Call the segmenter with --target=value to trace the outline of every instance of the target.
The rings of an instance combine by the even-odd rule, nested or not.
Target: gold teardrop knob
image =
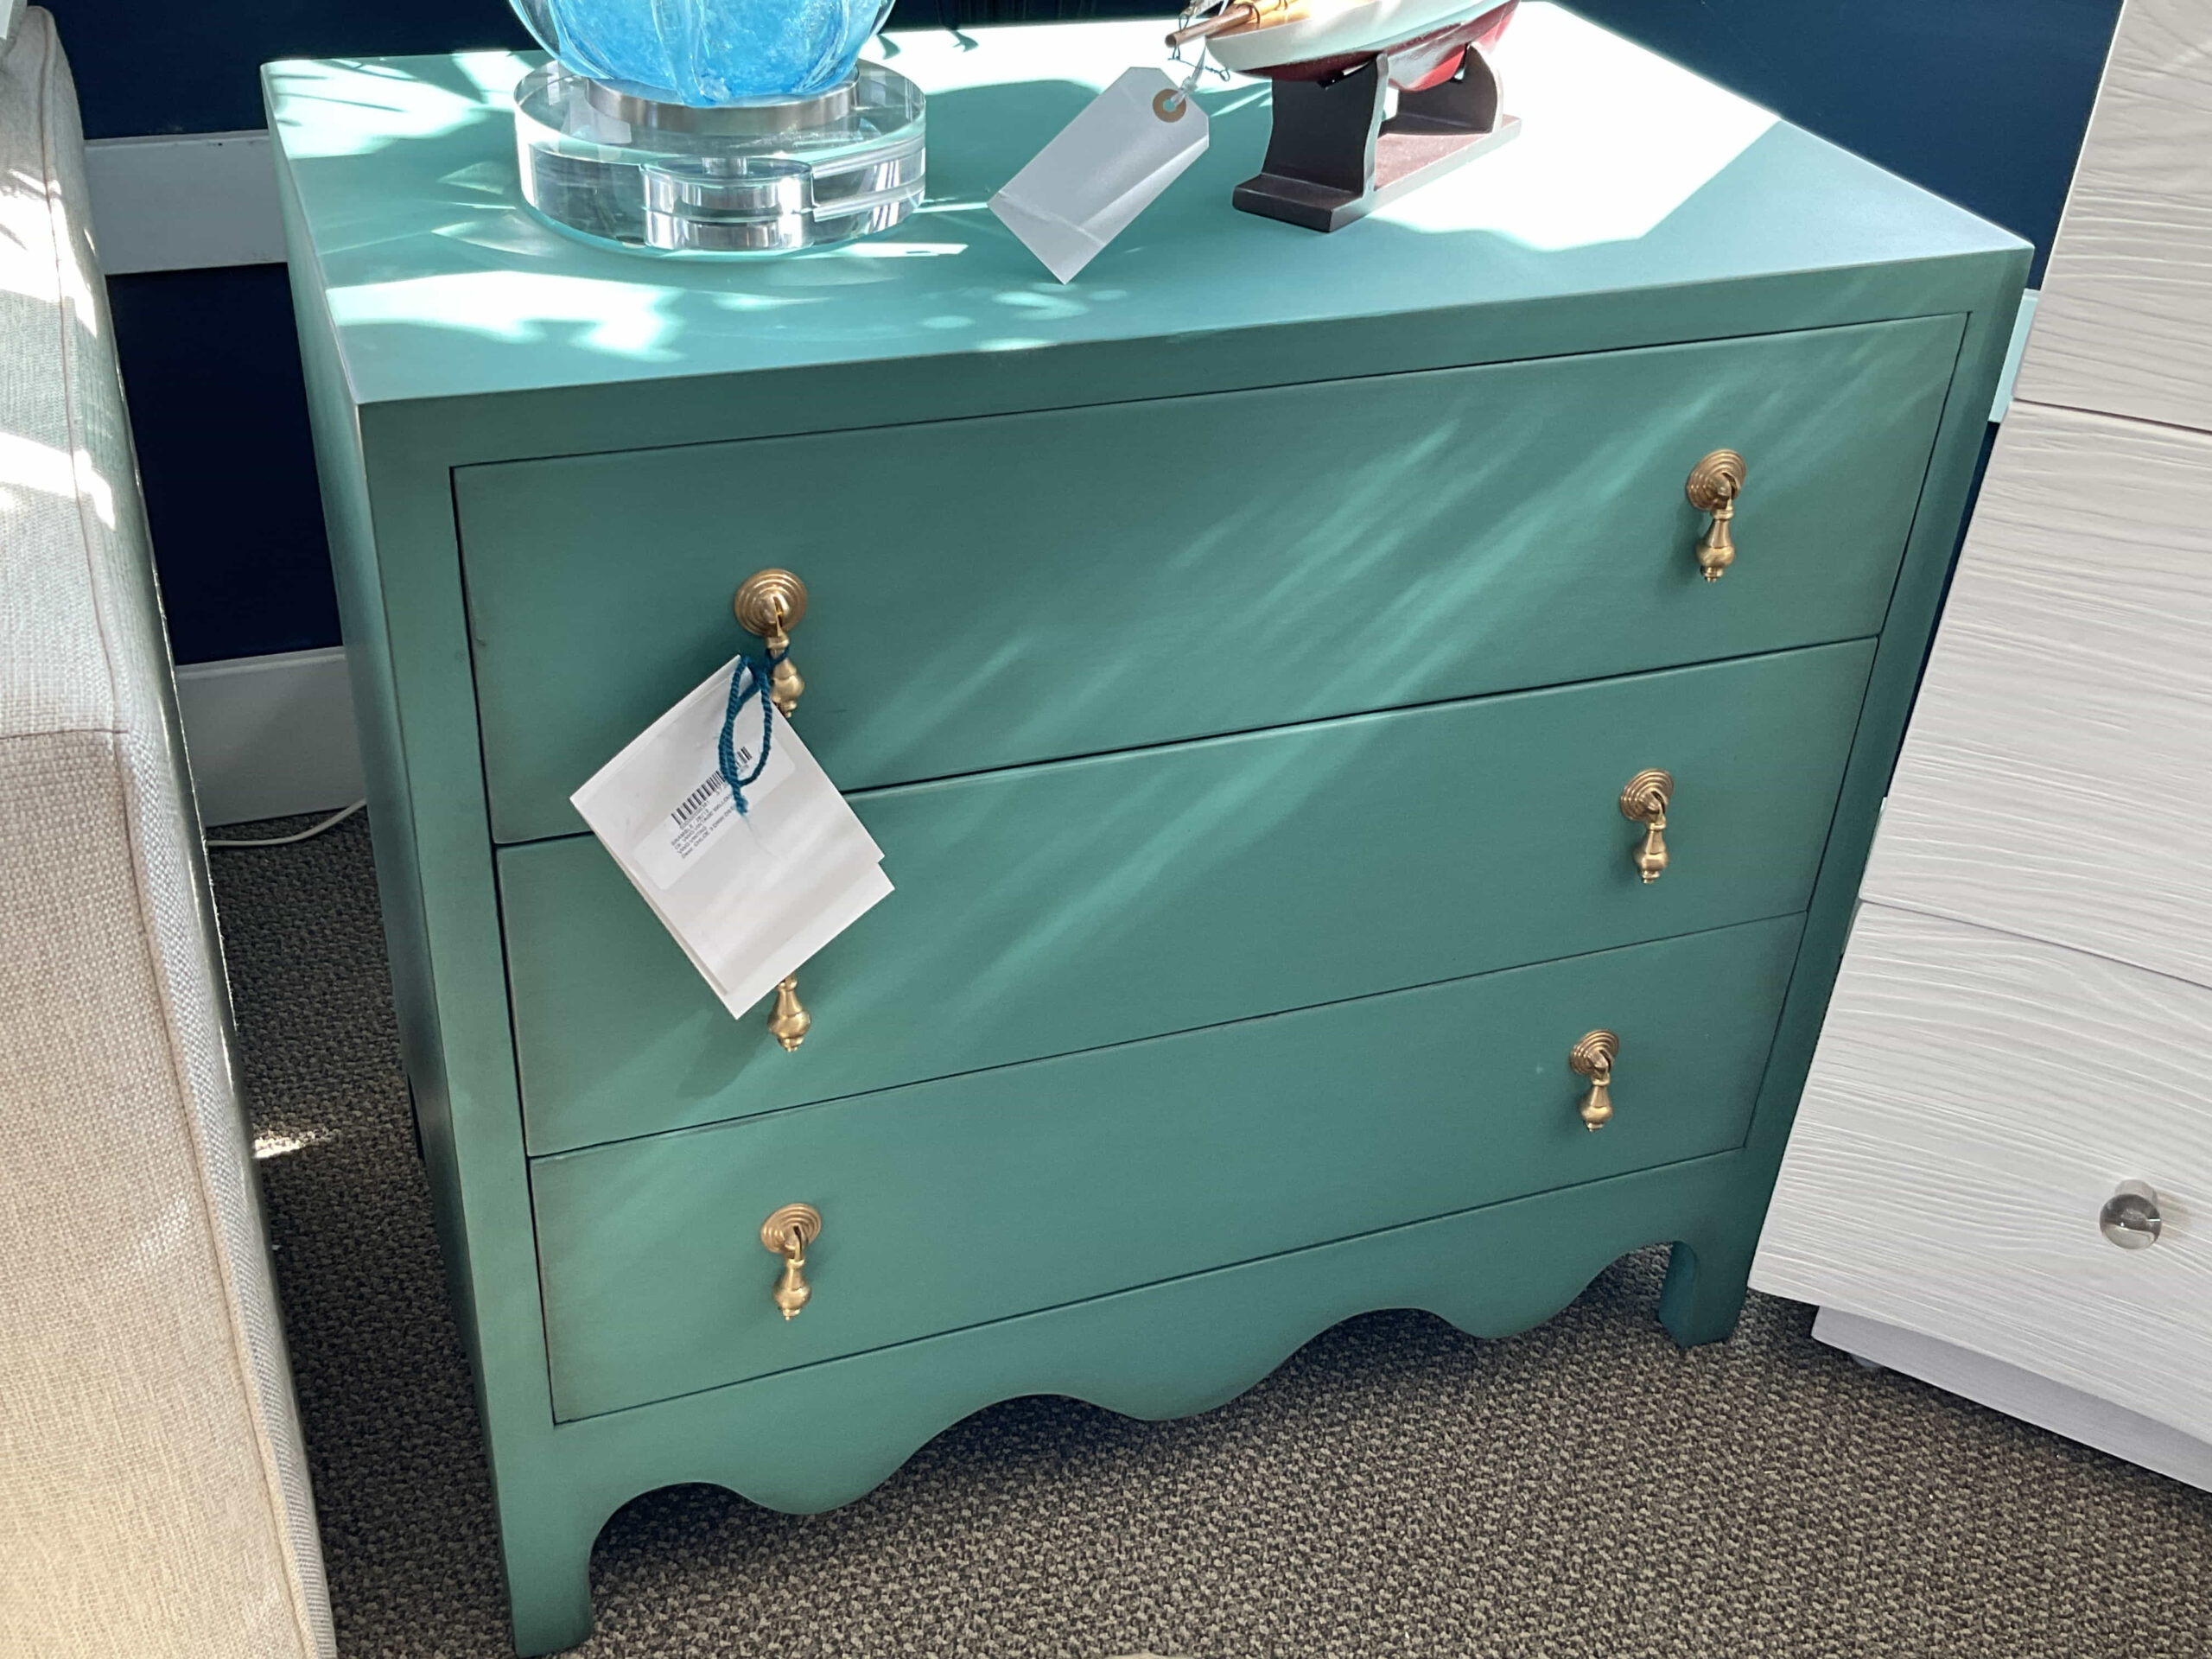
[[[1597,1132],[1611,1120],[1614,1109],[1609,1096],[1612,1067],[1618,1052],[1619,1039],[1612,1031],[1601,1029],[1586,1033],[1571,1049],[1568,1062],[1572,1071],[1591,1078],[1591,1087],[1578,1107],[1578,1114],[1588,1130]]]
[[[771,673],[770,697],[777,709],[789,718],[804,689],[804,683],[789,659],[790,632],[804,617],[808,593],[803,582],[791,571],[771,567],[756,572],[742,582],[734,594],[733,608],[741,626],[761,639],[776,663]]]
[[[1619,798],[1619,810],[1625,819],[1645,825],[1644,840],[1631,854],[1632,861],[1645,885],[1656,881],[1668,867],[1669,855],[1663,835],[1667,823],[1667,811],[1675,785],[1671,774],[1662,770],[1648,769],[1637,773],[1624,787]]]
[[[771,1297],[786,1321],[794,1319],[810,1301],[813,1291],[804,1277],[807,1249],[820,1234],[823,1218],[813,1206],[800,1203],[783,1205],[772,1212],[761,1224],[760,1237],[764,1249],[783,1259],[783,1268]]]
[[[1745,463],[1739,453],[1721,448],[1707,454],[1694,467],[1686,483],[1686,493],[1693,507],[1711,515],[1711,522],[1696,546],[1697,560],[1707,582],[1718,581],[1737,556],[1730,530],[1737,499],[1745,482]]]
[[[801,1045],[811,1025],[811,1015],[801,1003],[796,991],[796,975],[787,976],[776,986],[775,1000],[766,1023],[768,1030],[786,1052],[793,1052]]]

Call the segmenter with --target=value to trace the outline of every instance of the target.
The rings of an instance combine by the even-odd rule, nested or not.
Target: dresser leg
[[[518,1515],[511,1508],[502,1516],[502,1541],[515,1651],[524,1659],[578,1646],[590,1636],[593,1624],[588,1565],[598,1528],[561,1514]]]
[[[1674,1243],[1658,1307],[1659,1319],[1678,1344],[1686,1347],[1726,1339],[1735,1328],[1747,1293],[1749,1272],[1755,1245],[1737,1249],[1710,1243],[1700,1248],[1679,1241]]]

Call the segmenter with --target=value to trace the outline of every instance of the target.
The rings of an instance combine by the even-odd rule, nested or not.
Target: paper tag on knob
[[[718,747],[734,658],[637,737],[571,797],[573,805],[732,1014],[741,1014],[893,889],[880,870],[881,851],[782,715],[772,712],[766,764],[746,791],[747,813],[740,814],[719,767]],[[753,770],[763,734],[758,701],[741,710],[732,735],[741,773]]]
[[[1207,149],[1208,118],[1185,90],[1157,67],[1132,67],[1104,90],[989,200],[990,209],[1064,284],[1070,281]]]

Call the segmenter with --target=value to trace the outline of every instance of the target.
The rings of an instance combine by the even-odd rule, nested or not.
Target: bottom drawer
[[[556,1416],[569,1420],[1455,1211],[1731,1148],[1745,1138],[1802,925],[1788,917],[551,1156],[531,1165]],[[765,1217],[794,1200],[816,1205],[824,1226],[808,1258],[813,1301],[788,1324],[770,1300],[779,1268],[758,1238]],[[1576,1111],[1587,1084],[1566,1065],[1576,1039],[1601,1026],[1619,1034],[1611,1123],[1587,1133]]]
[[[2212,1438],[2212,1119],[2201,1078],[2212,992],[2105,958],[1869,904],[1857,921],[1760,1243],[1751,1281],[1761,1288],[1904,1326],[2010,1363],[2202,1437]],[[2101,1234],[2099,1212],[2121,1181],[2144,1181],[2158,1192],[2164,1230],[2150,1249],[2121,1249]]]

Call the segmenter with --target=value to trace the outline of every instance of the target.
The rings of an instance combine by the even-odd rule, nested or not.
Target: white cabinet
[[[2212,1486],[2212,0],[2127,0],[2005,424],[1994,452],[1885,807],[1855,924],[1751,1274],[1756,1287],[1821,1305],[1816,1335],[2196,1484]]]
[[[2212,430],[2212,9],[2202,0],[2127,0],[2038,302],[2032,353],[2021,366],[2017,394],[2034,401]]]
[[[2079,951],[1868,903],[1859,912],[1761,1244],[1757,1281],[1764,1288],[1936,1336],[2212,1439],[2212,1103],[2201,1058],[2212,1048],[2212,990]],[[2130,1180],[2155,1191],[2159,1233],[2150,1249],[2118,1249],[2099,1226],[2102,1206]]]
[[[2212,435],[2015,401],[2002,431],[1894,778],[1861,892],[1866,899],[2029,935],[2212,985]]]

